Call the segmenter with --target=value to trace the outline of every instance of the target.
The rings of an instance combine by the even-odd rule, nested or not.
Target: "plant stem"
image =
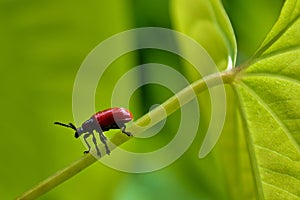
[[[97,160],[96,158],[91,155],[93,154],[85,154],[85,155],[62,170],[59,171],[50,177],[39,183],[38,185],[24,193],[24,194],[16,199],[21,200],[25,200],[34,199],[40,196],[49,191],[66,180],[67,180],[84,169],[89,166]]]
[[[130,126],[126,129],[135,134],[142,132],[159,122],[169,115],[176,111],[176,110],[196,97],[195,94],[198,94],[205,90],[209,87],[213,87],[225,83],[232,83],[238,71],[234,70],[220,73],[213,74],[206,77],[200,80],[196,81],[179,92],[154,109],[137,120]],[[41,182],[36,186],[29,190],[16,199],[21,200],[25,200],[34,199],[44,194],[75,175],[98,160],[89,153],[85,155],[62,170],[59,171],[50,177]],[[127,136],[120,131],[110,138],[110,140],[114,145],[111,146],[111,150],[116,147],[122,144],[132,138]]]

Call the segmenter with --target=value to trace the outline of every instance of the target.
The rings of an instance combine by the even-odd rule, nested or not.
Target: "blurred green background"
[[[84,2],[64,0],[60,1],[10,0],[0,0],[0,15],[1,29],[0,34],[1,86],[1,132],[0,149],[1,155],[0,178],[0,199],[12,199],[80,157],[85,148],[80,141],[73,138],[73,132],[53,125],[54,121],[72,122],[72,90],[76,74],[83,60],[96,45],[114,34],[136,27],[153,26],[173,28],[169,0],[135,0],[101,1],[89,0]],[[111,169],[98,162],[43,196],[40,199],[196,199],[229,199],[235,189],[235,185],[226,185],[227,180],[231,178],[231,174],[226,174],[226,167],[219,158],[231,153],[217,146],[209,156],[202,160],[197,159],[202,137],[199,133],[193,144],[183,156],[170,166],[161,170],[145,174],[128,174]],[[282,0],[224,0],[223,2],[236,34],[239,52],[238,63],[249,57],[258,46],[277,18],[283,2]],[[113,64],[121,67],[125,71],[139,64],[152,62],[163,63],[183,72],[179,57],[164,52],[143,50],[133,53]],[[153,104],[160,103],[172,95],[167,89],[153,85],[140,88],[131,100],[130,107],[136,118],[147,112]],[[113,83],[110,79],[116,80],[119,76],[112,67],[106,74],[103,81],[108,83],[108,87],[99,87],[95,98],[99,104],[95,105],[98,110],[108,107]],[[132,145],[138,148],[146,147],[150,148],[169,140],[163,137],[142,141],[132,140],[126,146]],[[176,121],[181,113],[177,113],[170,117],[163,131],[169,134],[176,131]],[[223,134],[218,144],[226,143],[226,135]],[[141,78],[150,74],[140,74],[136,79]]]

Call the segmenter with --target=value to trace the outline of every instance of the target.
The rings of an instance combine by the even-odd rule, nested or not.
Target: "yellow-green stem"
[[[149,128],[153,125],[162,120],[167,116],[173,113],[179,108],[193,99],[196,96],[193,94],[198,94],[203,91],[207,89],[207,87],[211,87],[225,83],[233,83],[237,71],[225,71],[227,72],[218,73],[210,75],[204,78],[193,83],[176,94],[167,100],[158,107],[152,110],[137,120],[136,120],[134,124],[128,127],[127,129],[134,134],[136,134]],[[29,190],[16,199],[21,200],[25,200],[34,199],[44,194],[78,173],[82,170],[94,163],[97,159],[90,154],[86,154],[78,160],[72,163],[64,169],[59,171],[50,177],[41,182],[36,186]],[[119,146],[133,137],[128,137],[120,132],[110,138],[110,140],[115,146]],[[144,129],[137,128],[137,126],[144,126]],[[163,111],[166,115],[162,115]],[[113,150],[114,146],[110,148]],[[177,100],[180,99],[180,102]]]

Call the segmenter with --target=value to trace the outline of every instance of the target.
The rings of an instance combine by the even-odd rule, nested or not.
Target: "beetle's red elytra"
[[[95,130],[99,135],[101,142],[105,145],[106,153],[111,154],[106,141],[107,139],[103,133],[103,132],[107,131],[111,129],[121,129],[123,133],[129,136],[133,135],[129,132],[124,131],[126,128],[125,123],[130,122],[133,118],[132,113],[128,110],[124,108],[114,107],[116,108],[111,108],[98,112],[92,116],[79,127],[77,129],[72,123],[66,124],[59,122],[55,122],[55,124],[67,127],[75,130],[75,139],[83,135],[84,140],[88,147],[88,150],[83,152],[86,153],[90,152],[91,147],[87,140],[88,136],[92,136],[92,140],[96,149],[98,156],[101,156],[100,150],[99,150],[95,136],[93,131]]]

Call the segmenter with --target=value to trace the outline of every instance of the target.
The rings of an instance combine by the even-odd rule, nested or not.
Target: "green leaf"
[[[206,49],[217,65],[221,69],[231,68],[235,64],[237,51],[235,38],[234,33],[229,20],[221,3],[219,0],[173,0],[172,2],[173,20],[177,29],[193,38],[198,42]]]
[[[220,1],[218,0],[190,0],[186,1],[180,0],[173,0],[172,8],[175,25],[178,30],[186,34],[194,39],[205,48],[220,70],[232,69],[236,60],[236,43],[234,34],[230,22]],[[204,140],[199,153],[199,157],[204,157],[209,153],[215,144],[215,142],[208,142],[211,141],[216,141],[219,136],[219,133],[215,134],[207,134]],[[208,119],[212,115],[210,107],[207,106],[207,102],[213,99],[209,99],[211,94],[206,93],[205,95],[201,95],[200,105],[201,115]],[[189,80],[200,79],[200,75],[190,66],[185,65],[184,71],[185,71]],[[216,92],[217,95],[220,95],[220,98],[216,98],[218,102],[214,102],[215,105],[221,105],[224,101],[221,94]],[[202,130],[206,131],[206,124],[201,124]],[[218,113],[225,113],[225,109],[223,110],[218,109]],[[204,134],[206,133],[200,130],[198,134]]]
[[[280,17],[269,33],[259,49],[255,55],[257,57],[261,55],[267,56],[267,55],[280,53],[277,51],[288,51],[292,48],[299,48],[300,42],[300,27],[299,23],[300,11],[299,12],[300,6],[300,2],[296,0],[290,0],[285,3],[280,15]]]
[[[231,122],[240,120],[236,106],[237,99],[231,87],[226,88],[227,98],[227,115],[224,129],[215,148],[208,156],[201,160],[190,164],[193,165],[192,171],[196,165],[198,175],[202,180],[197,182],[208,193],[210,198],[215,199],[255,199],[253,177],[250,165],[249,157],[243,133],[243,129],[235,123]],[[173,11],[173,18],[175,22],[175,27],[180,31],[190,36],[203,46],[214,60],[218,67],[223,70],[229,68],[230,62],[235,63],[236,57],[236,45],[234,33],[230,23],[220,1],[196,0],[174,0],[172,5]],[[210,98],[210,94],[206,93],[199,94],[199,102],[201,113],[200,128],[198,132],[198,137],[205,136],[208,126],[208,122],[204,119],[209,119],[211,114],[209,103]],[[194,77],[196,73],[191,68],[193,67],[184,65],[188,78]],[[193,152],[201,146],[203,138],[196,138],[201,140],[194,148]],[[210,191],[202,185],[214,187],[214,191]],[[222,195],[216,198],[216,193]],[[190,155],[193,159],[194,154]],[[229,57],[233,60],[228,60]],[[197,190],[201,190],[199,187]]]
[[[246,127],[247,132],[247,141],[258,194],[260,199],[300,199],[300,103],[300,1],[294,0],[286,1],[278,20],[255,55],[243,66],[241,75],[235,85],[237,91],[241,101],[240,107]]]

